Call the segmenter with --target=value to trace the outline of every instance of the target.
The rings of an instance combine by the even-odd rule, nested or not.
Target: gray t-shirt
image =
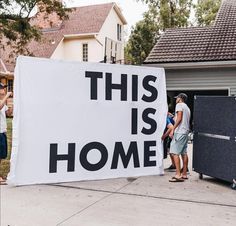
[[[179,112],[179,111],[183,112],[183,115],[182,120],[178,127],[175,129],[175,133],[184,134],[188,134],[190,129],[190,110],[188,106],[184,103],[178,103],[176,106],[175,113]]]

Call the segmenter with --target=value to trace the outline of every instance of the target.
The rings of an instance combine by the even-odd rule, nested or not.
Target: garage
[[[229,6],[220,8],[220,9],[215,21],[211,26],[168,29],[164,32],[144,62],[145,66],[154,67],[160,67],[165,68],[167,93],[171,99],[180,92],[184,92],[189,96],[189,100],[188,104],[193,112],[193,103],[195,95],[236,96],[236,38],[235,33],[236,29],[235,16],[236,8],[231,6],[232,2],[229,2]],[[175,106],[172,102],[172,108]]]
[[[175,105],[175,101],[174,97],[178,95],[181,92],[187,94],[188,98],[187,104],[189,107],[191,111],[191,124],[192,126],[192,122],[194,113],[194,97],[197,96],[229,96],[229,90],[225,89],[226,90],[222,89],[223,90],[179,90],[167,91],[168,100],[169,104],[169,111],[173,113],[174,113]]]

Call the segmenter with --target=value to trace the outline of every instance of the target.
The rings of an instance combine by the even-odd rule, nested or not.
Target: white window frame
[[[88,62],[88,43],[82,43],[82,61],[84,62]],[[84,46],[87,46],[87,52],[85,52],[85,50]]]
[[[117,24],[117,39],[118,41],[122,41],[122,25],[118,23]]]
[[[7,83],[8,85],[7,90],[8,88],[8,92],[13,92],[13,89],[14,83],[13,79],[8,79]],[[13,84],[9,84],[9,81],[13,82],[11,83]]]

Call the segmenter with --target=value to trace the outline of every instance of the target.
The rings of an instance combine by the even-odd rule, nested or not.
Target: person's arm
[[[168,116],[172,118],[174,118],[174,115],[172,113],[168,112]]]
[[[167,126],[168,130],[167,129],[166,133],[163,134],[162,139],[163,140],[167,137],[168,137],[170,133],[173,129],[173,126],[170,122]]]
[[[12,92],[7,92],[6,96],[0,101],[0,110],[3,108],[6,103],[7,99],[12,95]]]
[[[183,113],[183,111],[178,111],[176,115],[176,120],[172,130],[169,135],[172,139],[173,137],[175,129],[179,126],[179,125],[182,121]]]
[[[9,116],[12,116],[13,111],[12,107],[9,107],[7,111],[6,110],[6,114],[9,118]]]

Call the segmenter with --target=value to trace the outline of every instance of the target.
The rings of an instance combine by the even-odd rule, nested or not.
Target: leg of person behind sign
[[[188,135],[189,131],[190,115],[190,110],[186,104],[187,96],[186,94],[182,93],[176,97],[176,111],[175,109],[176,115],[175,124],[170,134],[170,137],[173,137],[170,148],[170,153],[174,155],[173,156],[176,168],[176,175],[169,180],[171,182],[182,182],[187,179],[187,175],[188,157],[187,153]],[[180,162],[180,155],[182,156],[183,162],[183,171],[181,175]]]
[[[6,94],[5,88],[7,87],[0,83],[0,165],[2,160],[7,158],[7,137],[6,133],[7,131],[6,112],[8,111],[8,106],[7,108],[6,103],[7,99],[13,94],[10,92],[9,92]],[[6,184],[6,183],[5,179],[2,178],[0,174],[0,185]]]
[[[169,136],[170,131],[169,130],[168,136],[168,140],[166,145],[167,145],[167,152],[169,155],[171,160],[171,164],[168,168],[164,169],[168,171],[172,172],[170,171],[175,171],[176,169],[174,161],[174,158],[172,154],[170,154],[170,145],[172,140]],[[170,120],[170,121],[172,124],[173,126],[175,123],[173,118],[175,117],[169,112],[168,111],[168,116],[167,116]]]
[[[169,137],[170,132],[169,130],[168,136],[164,141],[166,140],[166,147],[165,147],[167,151],[167,154],[169,154],[171,160],[171,164],[168,168],[164,169],[171,172],[176,170],[176,169],[173,156],[174,155],[170,154],[170,145],[172,140],[173,139]],[[171,107],[171,100],[169,96],[167,96],[168,109],[169,107],[167,117],[168,117],[172,125],[176,124],[175,123],[174,119],[174,115],[169,112],[172,112]]]
[[[170,133],[173,128],[174,122],[170,116],[168,114],[167,116],[166,123],[166,127],[164,133],[162,137],[164,149],[164,159],[168,157],[166,156],[170,153],[169,152],[170,147],[171,139],[169,136]],[[174,163],[171,157],[172,165],[170,165],[174,167],[175,170]],[[170,166],[168,169],[169,170]]]

